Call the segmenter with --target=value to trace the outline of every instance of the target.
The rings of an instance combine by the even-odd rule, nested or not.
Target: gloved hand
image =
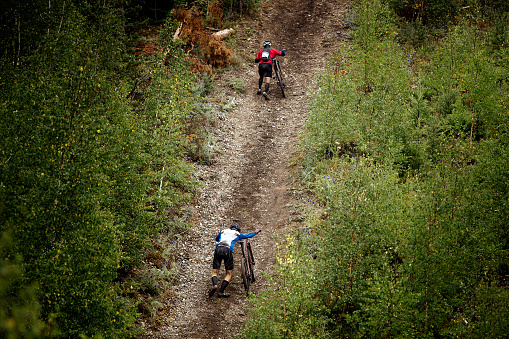
[[[261,231],[261,229],[257,229],[256,232],[256,233],[260,233]]]
[[[285,56],[286,54],[286,49],[284,49],[280,52],[282,52],[282,56]]]

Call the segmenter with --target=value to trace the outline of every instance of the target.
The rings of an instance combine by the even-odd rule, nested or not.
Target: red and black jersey
[[[277,50],[273,48],[270,49],[269,60],[265,62],[262,59],[263,48],[258,53],[256,57],[256,60],[259,60],[260,65],[261,64],[265,63],[273,65],[272,59],[276,56],[278,56],[282,55],[282,52]]]

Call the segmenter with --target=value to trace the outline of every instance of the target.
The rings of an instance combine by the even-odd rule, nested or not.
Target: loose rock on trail
[[[233,278],[228,288],[231,298],[208,298],[207,291],[211,285],[210,278],[215,237],[221,229],[228,227],[235,219],[239,222],[243,233],[249,233],[260,227],[263,231],[251,240],[256,263],[257,281],[250,286],[254,293],[266,287],[266,280],[259,272],[270,273],[276,262],[275,238],[283,232],[303,226],[289,220],[294,209],[294,199],[289,166],[299,133],[307,117],[309,92],[314,90],[313,78],[324,69],[325,60],[342,40],[344,32],[343,18],[350,0],[275,0],[265,5],[258,18],[241,23],[237,35],[237,47],[255,56],[264,40],[271,40],[275,49],[287,48],[287,56],[279,58],[287,86],[284,99],[276,83],[272,81],[268,101],[256,94],[258,78],[257,67],[254,63],[237,70],[232,69],[230,75],[245,79],[248,85],[237,106],[220,121],[217,130],[217,143],[223,151],[212,166],[198,166],[198,174],[203,186],[195,208],[197,221],[179,244],[179,260],[181,267],[178,284],[175,288],[176,297],[166,311],[165,325],[145,331],[144,338],[232,338],[241,331],[242,325],[247,316],[245,306],[249,306],[240,278],[240,249],[236,247],[234,252],[235,264]],[[251,38],[243,37],[242,31],[253,31]],[[224,276],[224,265],[220,272],[220,282]]]

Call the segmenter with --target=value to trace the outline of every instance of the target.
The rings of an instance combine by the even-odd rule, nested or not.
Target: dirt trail
[[[287,48],[287,57],[280,58],[287,85],[286,98],[282,98],[281,93],[275,82],[271,85],[269,102],[256,94],[257,82],[257,66],[253,64],[229,74],[246,79],[248,86],[237,107],[219,122],[217,143],[224,151],[214,165],[200,167],[198,173],[204,186],[195,208],[197,222],[179,246],[181,269],[179,284],[175,289],[177,297],[174,305],[167,313],[166,323],[156,331],[146,331],[145,338],[233,338],[239,331],[247,315],[244,307],[249,304],[243,291],[239,271],[239,247],[235,249],[235,268],[233,278],[228,288],[231,297],[226,299],[208,298],[207,291],[210,286],[211,265],[214,247],[214,236],[237,219],[245,234],[261,227],[262,232],[252,239],[254,257],[257,261],[255,268],[258,280],[251,286],[254,292],[265,287],[267,281],[259,272],[270,272],[275,262],[275,236],[286,229],[301,227],[298,223],[288,221],[295,209],[288,166],[300,131],[308,114],[307,102],[309,90],[313,88],[312,78],[324,67],[325,58],[332,52],[334,46],[342,41],[341,37],[344,32],[342,19],[350,0],[273,0],[258,19],[243,24],[238,33],[238,48],[246,50],[254,56],[264,40],[271,40],[275,49]],[[253,28],[255,39],[243,38],[241,31]],[[222,266],[220,280],[225,273]]]

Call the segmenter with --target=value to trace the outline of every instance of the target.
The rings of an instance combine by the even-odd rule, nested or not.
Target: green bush
[[[0,233],[12,232],[12,246],[2,266],[10,271],[2,282],[8,307],[2,317],[2,333],[64,337],[97,336],[112,338],[132,336],[136,310],[134,302],[121,296],[120,273],[141,265],[151,237],[163,229],[171,234],[187,222],[188,215],[182,206],[192,199],[196,182],[192,177],[193,164],[185,157],[190,138],[189,121],[197,99],[193,94],[193,84],[197,76],[189,72],[180,46],[166,46],[174,59],[166,68],[163,55],[149,56],[137,65],[126,51],[123,19],[118,10],[119,2],[75,3],[53,1],[28,8],[12,4],[6,11],[24,19],[19,32],[2,26],[3,39],[10,43],[20,34],[22,45],[2,50],[0,103]],[[25,305],[33,305],[33,312],[25,315]],[[17,322],[26,315],[26,323]]]
[[[246,85],[244,79],[240,78],[232,78],[228,80],[227,85],[238,93],[242,93],[245,91]]]
[[[319,158],[345,154],[354,156],[365,154],[392,159],[400,159],[404,150],[413,149],[417,146],[407,144],[414,142],[404,128],[412,122],[408,120],[409,97],[412,92],[412,75],[408,69],[411,57],[405,58],[404,53],[392,39],[385,39],[384,36],[394,37],[395,28],[386,8],[375,2],[370,7],[360,6],[364,9],[357,14],[369,17],[388,17],[382,22],[365,24],[358,29],[358,43],[351,46],[345,46],[338,51],[330,65],[330,69],[319,81],[322,91],[313,98],[312,111],[306,124],[303,145],[303,149],[312,149]],[[375,8],[380,8],[382,14],[375,13]],[[419,150],[410,153],[419,154]],[[364,21],[358,18],[359,24]],[[408,157],[408,153],[403,157]]]
[[[294,337],[337,338],[385,337],[402,338],[452,337],[503,338],[509,325],[507,304],[508,244],[507,238],[509,166],[507,160],[509,96],[509,85],[504,79],[508,69],[507,50],[492,50],[492,32],[480,30],[476,20],[458,22],[440,39],[415,46],[398,46],[392,18],[377,0],[359,3],[356,9],[358,27],[352,44],[341,48],[331,61],[329,69],[319,81],[320,89],[314,97],[302,141],[302,182],[313,190],[305,230],[288,237],[279,252],[279,262],[268,289],[251,300],[255,306],[246,322],[244,337],[256,337],[258,327],[262,336],[274,338]]]
[[[16,254],[12,252],[12,239],[9,231],[3,233],[0,239],[0,335],[4,338],[36,338],[41,337],[45,326],[44,322],[39,319],[41,307],[36,295],[34,285],[28,286],[23,285],[21,279],[22,273],[20,269],[20,258]]]
[[[405,1],[401,0],[390,0],[388,2],[393,10],[399,15],[409,20],[421,21],[426,24],[441,25],[448,25],[452,23],[457,15],[461,12],[462,3],[448,0],[427,0],[426,2],[414,0]]]

